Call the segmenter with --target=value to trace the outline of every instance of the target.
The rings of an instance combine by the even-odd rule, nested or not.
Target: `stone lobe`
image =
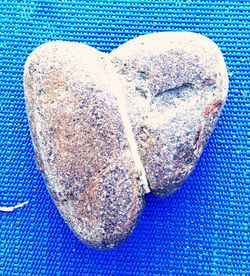
[[[51,42],[38,47],[29,57],[25,66],[24,81],[27,112],[38,165],[44,177],[48,189],[61,214],[71,228],[80,239],[97,248],[111,248],[117,245],[131,232],[144,205],[144,194],[150,191],[159,196],[166,196],[174,191],[182,184],[193,169],[215,125],[225,101],[228,88],[228,77],[222,54],[216,45],[210,40],[199,35],[190,33],[157,33],[136,38],[122,45],[110,54],[105,54],[83,44],[68,42]]]
[[[141,176],[135,167],[118,108],[116,96],[112,92],[112,83],[106,70],[105,55],[87,46],[75,43],[63,42],[53,42],[41,46],[33,52],[26,63],[25,72],[25,92],[29,121],[38,164],[46,181],[47,187],[61,214],[79,238],[83,239],[93,246],[99,248],[112,247],[126,237],[133,227],[143,205],[142,188],[138,180]]]
[[[136,38],[122,45],[111,53],[113,63],[123,85],[128,113],[130,117],[141,158],[145,168],[149,183],[150,191],[159,196],[165,196],[171,193],[182,184],[193,169],[215,125],[227,95],[228,83],[227,71],[220,49],[210,40],[200,35],[191,33],[157,33]]]

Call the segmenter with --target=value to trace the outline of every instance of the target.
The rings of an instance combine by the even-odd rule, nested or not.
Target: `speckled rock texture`
[[[200,35],[189,33],[158,33],[139,37],[124,44],[111,54],[112,61],[121,80],[126,101],[126,107],[130,118],[138,148],[147,175],[150,191],[159,196],[165,196],[171,193],[179,187],[191,172],[205,145],[214,127],[226,98],[228,87],[228,77],[226,67],[220,50],[211,40]]]
[[[191,33],[168,33],[151,34],[139,37],[124,44],[108,55],[84,44],[60,41],[43,44],[30,55],[25,65],[24,82],[27,111],[38,167],[42,173],[49,191],[62,216],[77,236],[83,241],[96,248],[113,248],[126,238],[133,229],[144,204],[144,194],[151,191],[156,195],[163,197],[173,192],[182,184],[193,169],[214,127],[226,99],[228,87],[228,79],[226,67],[221,52],[212,41],[200,35]]]

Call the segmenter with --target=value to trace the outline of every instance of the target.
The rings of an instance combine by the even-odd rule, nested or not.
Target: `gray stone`
[[[26,106],[38,166],[42,173],[49,191],[62,216],[74,232],[80,239],[97,248],[112,248],[121,242],[133,229],[144,204],[144,194],[150,191],[159,196],[165,196],[176,190],[184,181],[194,167],[215,125],[225,101],[228,88],[228,77],[222,54],[216,45],[210,40],[197,34],[187,33],[159,33],[139,37],[124,44],[110,54],[102,53],[84,44],[58,41],[44,44],[31,53],[25,65],[24,79]]]
[[[139,37],[122,45],[111,54],[113,63],[120,78],[125,96],[127,111],[133,127],[133,131],[138,147],[139,153],[146,171],[150,190],[158,196],[166,196],[176,190],[183,182],[193,169],[214,127],[226,99],[228,87],[228,77],[226,67],[220,50],[211,40],[198,34],[188,33],[173,33],[157,33]]]

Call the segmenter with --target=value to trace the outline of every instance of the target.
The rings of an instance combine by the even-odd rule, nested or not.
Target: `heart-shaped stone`
[[[97,248],[112,248],[125,238],[133,228],[144,203],[144,194],[150,191],[159,196],[165,196],[171,193],[181,185],[193,169],[217,121],[226,98],[228,87],[228,79],[226,67],[221,52],[212,41],[200,35],[191,33],[169,33],[152,34],[139,37],[124,44],[110,54],[103,53],[83,44],[68,42],[49,42],[37,48],[29,57],[26,63],[24,76],[25,96],[30,127],[38,165],[43,174],[48,189],[62,216],[80,239]]]

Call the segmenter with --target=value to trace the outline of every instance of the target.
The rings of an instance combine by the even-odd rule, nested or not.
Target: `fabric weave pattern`
[[[0,213],[0,275],[6,276],[39,275],[250,275],[249,244],[249,175],[247,127],[249,123],[250,59],[250,0],[221,1],[204,0],[115,0],[79,0],[1,0],[0,5],[1,14],[0,61],[0,206],[7,206],[29,200],[28,205],[12,213]],[[35,165],[34,154],[29,133],[23,93],[23,66],[27,57],[31,51],[42,43],[53,40],[63,40],[84,42],[100,50],[108,52],[130,39],[139,35],[161,31],[191,31],[200,33],[214,40],[224,53],[230,77],[229,95],[223,113],[211,138],[195,170],[182,188],[172,196],[163,200],[147,195],[147,204],[134,232],[120,247],[112,251],[97,251],[87,247],[75,237],[61,218],[46,189],[41,176]]]

